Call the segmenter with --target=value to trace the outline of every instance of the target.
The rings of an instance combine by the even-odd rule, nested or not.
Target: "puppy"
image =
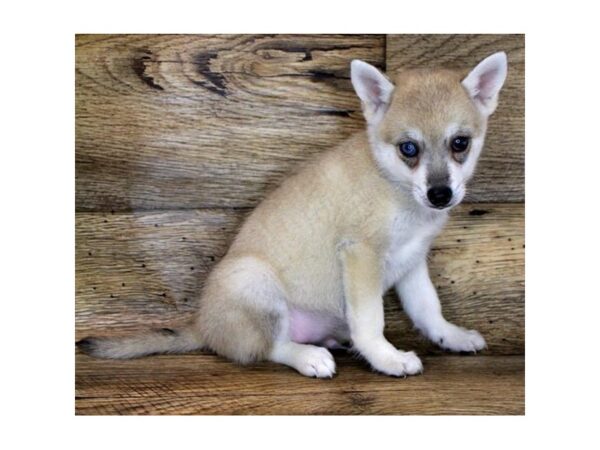
[[[422,363],[415,353],[398,350],[384,338],[384,312],[382,294],[394,285],[405,311],[416,326],[429,340],[450,351],[479,351],[487,345],[480,334],[445,321],[435,288],[429,278],[426,257],[431,244],[446,222],[449,210],[462,200],[483,146],[488,117],[494,112],[507,72],[507,57],[501,51],[486,58],[465,76],[450,70],[407,70],[398,74],[393,83],[374,67],[357,59],[351,62],[351,79],[366,118],[366,130],[355,135],[315,159],[268,196],[248,217],[228,252],[208,276],[195,319],[180,329],[155,331],[124,338],[87,338],[77,343],[82,350],[94,356],[108,358],[129,358],[153,353],[184,352],[204,347],[239,363],[268,360],[290,366],[307,377],[332,378],[336,369],[330,349],[347,343],[377,371],[394,377],[422,373]]]

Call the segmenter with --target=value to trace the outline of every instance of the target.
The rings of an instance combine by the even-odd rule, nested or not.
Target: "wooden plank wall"
[[[77,211],[170,209],[218,207],[252,207],[300,162],[322,151],[362,128],[362,116],[349,79],[348,63],[353,58],[360,58],[382,68],[385,64],[385,36],[81,36],[77,38],[76,59],[77,138],[76,169]]]
[[[431,275],[439,290],[447,318],[481,331],[489,341],[489,354],[522,354],[524,350],[524,275],[523,108],[524,36],[242,35],[197,36],[183,35],[135,36],[81,35],[76,38],[76,339],[89,334],[109,335],[140,331],[150,326],[171,325],[193,314],[195,299],[209,270],[221,258],[245,215],[296,166],[364,127],[360,107],[349,80],[349,61],[358,57],[390,72],[401,68],[437,64],[471,66],[492,51],[507,50],[511,74],[498,111],[490,123],[490,137],[467,203],[456,210],[446,232],[436,241],[431,258]],[[386,296],[387,336],[400,347],[435,353],[435,348],[419,338],[401,312],[394,295]]]

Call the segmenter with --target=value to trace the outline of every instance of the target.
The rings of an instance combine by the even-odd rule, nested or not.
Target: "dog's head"
[[[496,108],[499,92],[505,80],[507,71],[507,58],[503,51],[487,57],[464,77],[459,71],[443,70],[407,70],[399,73],[393,84],[374,67],[360,60],[353,60],[351,66],[351,79],[356,92],[361,100],[367,124],[370,143],[374,158],[379,168],[389,181],[411,195],[420,206],[433,209],[445,209],[456,205],[463,199],[466,192],[465,184],[471,178],[483,146],[488,118]]]

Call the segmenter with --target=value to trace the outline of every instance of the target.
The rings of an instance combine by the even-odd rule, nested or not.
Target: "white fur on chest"
[[[447,214],[443,213],[432,215],[422,216],[403,212],[399,212],[393,220],[390,232],[389,244],[385,254],[384,267],[384,289],[388,289],[413,267],[425,258],[433,240],[440,232],[447,219]]]

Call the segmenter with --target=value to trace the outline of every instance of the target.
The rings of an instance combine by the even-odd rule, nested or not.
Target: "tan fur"
[[[447,212],[424,207],[416,199],[406,180],[396,179],[395,166],[409,174],[417,170],[403,164],[397,154],[397,144],[404,134],[416,128],[422,135],[425,158],[444,154],[449,123],[469,131],[482,145],[486,121],[461,84],[461,73],[438,69],[434,71],[405,71],[397,76],[392,97],[383,117],[379,100],[370,106],[363,103],[369,131],[358,133],[309,163],[268,196],[247,219],[226,255],[209,276],[202,294],[197,320],[187,331],[196,337],[194,341],[242,364],[267,358],[296,367],[302,373],[319,376],[331,375],[327,354],[317,352],[313,346],[288,344],[289,315],[291,310],[311,311],[338,321],[334,337],[340,341],[352,339],[354,347],[377,369],[396,375],[418,373],[422,367],[414,354],[396,351],[383,337],[383,309],[381,298],[383,292],[424,261],[431,242],[447,220]],[[320,358],[326,362],[306,368],[296,361],[299,354],[308,361]],[[147,353],[152,344],[130,340],[129,347],[135,342],[140,344],[138,354]],[[96,348],[95,355],[111,357],[122,354]],[[135,349],[128,348],[127,355],[135,354]],[[165,349],[154,342],[159,351]]]
[[[455,122],[473,127],[474,134],[479,135],[485,132],[484,121],[474,105],[469,99],[460,83],[464,72],[440,69],[436,70],[427,70],[421,69],[399,72],[394,81],[396,86],[392,102],[380,129],[380,135],[383,140],[390,143],[396,143],[401,130],[409,128],[417,128],[421,130],[426,130],[428,139],[434,143],[444,137],[444,131],[450,117]]]
[[[235,359],[236,352],[228,351],[231,333],[245,333],[244,343],[255,342],[257,358],[265,358],[270,350],[272,336],[268,333],[249,333],[247,328],[240,330],[239,324],[246,321],[260,322],[254,317],[250,317],[243,304],[243,292],[231,291],[232,279],[241,268],[234,263],[250,256],[265,264],[264,277],[277,279],[282,300],[296,307],[325,312],[344,319],[342,275],[339,255],[345,242],[360,242],[367,238],[370,245],[383,250],[388,237],[381,224],[388,222],[392,212],[401,200],[381,177],[369,155],[365,133],[359,133],[333,150],[322,155],[294,176],[286,180],[281,186],[259,205],[246,221],[230,248],[226,257],[207,281],[207,295],[203,296],[199,317],[198,330],[204,335],[206,344],[217,351]],[[211,323],[231,327],[230,332],[224,333],[219,328],[214,335],[206,331],[211,329]],[[248,299],[253,308],[260,307],[262,312],[276,314],[265,306],[256,304],[258,299]],[[227,325],[223,323],[222,317],[228,317]],[[212,295],[222,297],[213,302]]]

